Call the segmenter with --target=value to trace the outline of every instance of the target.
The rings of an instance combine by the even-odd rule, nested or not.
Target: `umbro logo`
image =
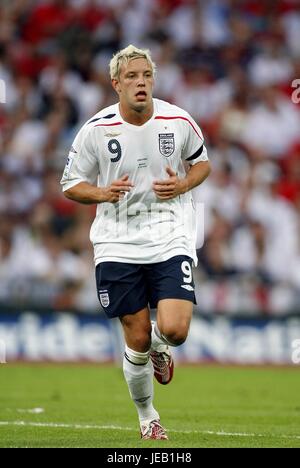
[[[194,291],[194,288],[190,285],[181,285],[181,287],[189,291]]]
[[[116,137],[122,134],[119,132],[115,132],[113,133],[107,133],[103,136],[110,138]]]

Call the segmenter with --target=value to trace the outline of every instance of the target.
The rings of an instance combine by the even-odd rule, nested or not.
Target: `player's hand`
[[[119,179],[112,182],[109,186],[102,189],[103,193],[103,202],[115,203],[118,202],[124,198],[126,192],[130,192],[131,188],[135,186],[129,180],[129,176],[130,175],[126,174]]]
[[[184,193],[188,190],[187,181],[184,179],[180,179],[172,169],[168,166],[166,169],[167,174],[169,175],[169,179],[158,181],[153,181],[153,190],[158,198],[162,200],[167,200],[172,199]]]

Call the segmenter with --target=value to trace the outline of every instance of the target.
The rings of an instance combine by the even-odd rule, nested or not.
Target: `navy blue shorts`
[[[160,299],[182,299],[190,301],[196,304],[194,290],[194,284],[192,272],[192,259],[187,256],[181,255],[173,257],[166,261],[152,264],[146,264],[142,265],[117,262],[103,262],[97,265],[96,270],[96,280],[98,296],[100,302],[108,318],[112,318],[135,313],[149,305],[152,308],[156,308]]]

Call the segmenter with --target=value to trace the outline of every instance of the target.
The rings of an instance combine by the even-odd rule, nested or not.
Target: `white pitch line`
[[[35,422],[15,421],[0,421],[0,426],[6,426],[13,425],[11,426],[34,427],[56,428],[79,429],[93,429],[100,430],[111,429],[116,430],[135,431],[136,429],[125,427],[110,425],[105,426],[105,425],[101,426],[93,425],[69,424],[59,423],[41,423]]]
[[[0,421],[0,426],[11,426],[32,427],[55,428],[78,429],[106,430],[116,430],[131,431],[136,432],[138,428],[125,427],[121,426],[109,425],[90,425],[74,424],[52,423],[26,422],[24,421]],[[243,437],[248,437],[252,438],[256,437],[260,438],[265,437],[277,438],[290,439],[300,439],[300,435],[265,434],[246,433],[230,432],[221,431],[201,430],[203,431],[195,430],[183,430],[181,431],[170,429],[167,431],[171,433],[188,434],[213,435],[216,436]]]
[[[20,413],[38,414],[44,413],[46,411],[42,408],[35,408],[31,409],[16,409],[17,412]]]

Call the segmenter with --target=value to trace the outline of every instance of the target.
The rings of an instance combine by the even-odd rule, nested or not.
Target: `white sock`
[[[129,390],[129,392],[137,410],[140,423],[157,419],[159,419],[159,415],[153,406],[153,399],[154,395],[153,384],[153,368],[151,362],[149,359],[149,352],[142,353],[132,350],[126,346],[124,355],[123,368],[124,374]]]
[[[152,322],[151,344],[151,349],[158,352],[162,352],[166,349],[166,345],[171,345],[161,334],[159,330],[156,322]]]

